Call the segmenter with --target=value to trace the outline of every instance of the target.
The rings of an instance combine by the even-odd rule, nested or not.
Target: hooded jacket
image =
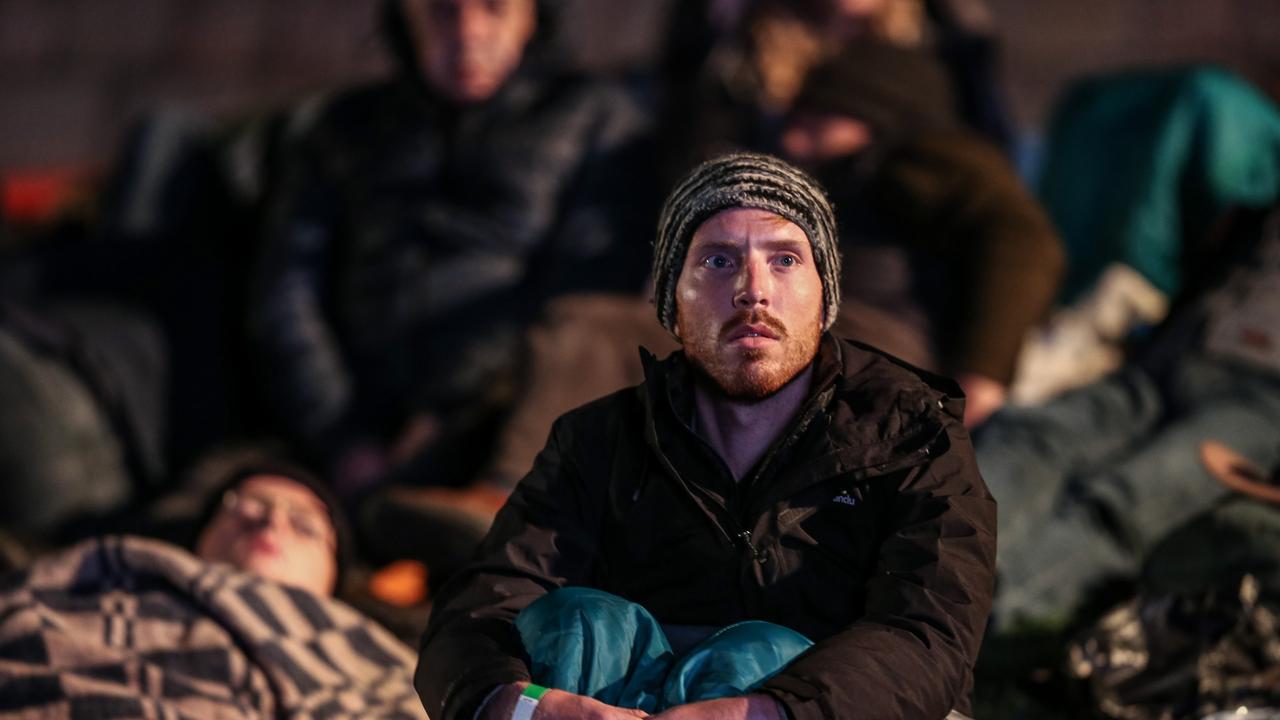
[[[443,588],[424,636],[415,683],[431,718],[468,718],[492,686],[530,678],[513,619],[530,602],[561,586],[588,586],[611,592],[644,606],[664,625],[721,626],[753,618],[794,628],[817,643],[760,688],[783,703],[792,718],[943,718],[951,709],[968,710],[972,673],[994,588],[995,504],[979,474],[962,417],[963,396],[954,382],[916,370],[867,346],[826,336],[820,345],[811,397],[749,476],[735,484],[724,461],[692,429],[694,380],[680,351],[660,362],[645,353],[646,381],[565,414],[554,426],[547,445],[505,506],[470,567]]]

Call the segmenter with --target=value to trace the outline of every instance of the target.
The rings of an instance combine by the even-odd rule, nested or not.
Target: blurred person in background
[[[1084,603],[1110,580],[1133,581],[1149,551],[1173,528],[1215,505],[1228,491],[1199,464],[1197,452],[1206,440],[1226,440],[1245,458],[1265,468],[1275,465],[1280,454],[1280,205],[1266,210],[1242,208],[1233,214],[1217,257],[1188,279],[1169,316],[1116,371],[1038,406],[1012,407],[997,415],[975,434],[975,447],[984,478],[1001,503],[997,565],[1000,578],[992,625],[1000,633],[1064,629]]]
[[[0,592],[0,658],[6,670],[0,681],[0,708],[46,717],[243,716],[286,714],[425,718],[411,683],[413,654],[381,627],[331,596],[341,583],[351,540],[336,499],[324,485],[300,469],[276,460],[240,463],[218,484],[197,524],[194,555],[171,543],[133,536],[103,536],[40,558],[31,566],[6,577]]]
[[[313,457],[332,470],[336,487],[344,494],[360,493],[399,466],[402,477],[460,480],[467,475],[467,434],[502,400],[504,379],[514,372],[520,331],[550,297],[569,291],[638,291],[644,273],[645,239],[633,236],[653,207],[643,144],[645,117],[628,93],[606,82],[560,73],[541,61],[539,51],[552,15],[533,0],[386,0],[383,24],[399,64],[395,77],[340,93],[299,113],[286,144],[284,178],[271,206],[251,304],[251,327],[264,386],[281,425]],[[442,453],[459,461],[463,467],[434,465]]]
[[[0,453],[0,473],[9,480],[0,492],[0,525],[23,533],[32,541],[64,542],[80,537],[102,518],[163,493],[173,470],[183,466],[209,442],[230,432],[238,393],[231,377],[244,320],[229,321],[228,240],[224,230],[234,224],[205,164],[194,159],[193,140],[184,134],[137,130],[123,146],[118,164],[99,184],[80,179],[19,226],[0,250]],[[168,153],[141,150],[166,145]]]
[[[134,308],[98,301],[14,301],[0,301],[0,478],[0,530],[37,546],[75,541],[91,533],[133,505],[151,499],[166,486],[163,445],[167,424],[166,406],[170,357],[160,332],[150,317]]]
[[[868,42],[921,51],[942,60],[962,121],[1004,149],[1009,146],[1012,133],[995,71],[996,55],[989,14],[982,0],[803,0],[797,3],[774,0],[705,0],[678,4],[673,13],[666,54],[660,130],[664,151],[664,176],[678,176],[690,165],[726,150],[747,149],[778,152],[777,136],[810,70],[836,56],[851,43]]]
[[[1046,142],[1045,165],[1036,189],[1063,237],[1068,257],[1068,270],[1052,321],[1029,342],[1012,389],[1015,402],[1039,404],[1066,390],[1093,382],[1123,365],[1129,351],[1169,313],[1187,281],[1219,260],[1222,222],[1234,208],[1267,208],[1280,194],[1280,109],[1259,84],[1217,66],[1194,64],[1179,67],[1140,69],[1083,78],[1069,87],[1055,106]]]
[[[998,148],[960,123],[947,71],[933,53],[876,42],[856,42],[812,71],[794,104],[780,141],[786,156],[817,174],[842,210],[840,236],[845,263],[839,331],[882,348],[920,366],[954,376],[966,392],[966,424],[975,427],[1003,405],[1026,333],[1047,317],[1064,271],[1064,249],[1049,219]]]

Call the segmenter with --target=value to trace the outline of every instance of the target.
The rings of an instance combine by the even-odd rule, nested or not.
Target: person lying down
[[[38,560],[30,567],[0,579],[0,715],[15,711],[44,718],[167,717],[334,717],[426,718],[411,682],[416,655],[376,623],[331,596],[339,580],[348,542],[345,525],[322,485],[298,469],[277,463],[236,469],[214,495],[200,525],[194,553],[168,542],[132,536],[97,537]]]

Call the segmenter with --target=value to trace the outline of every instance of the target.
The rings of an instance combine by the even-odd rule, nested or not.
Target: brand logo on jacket
[[[849,491],[844,491],[832,498],[832,502],[853,506],[857,505],[857,499],[850,494]]]

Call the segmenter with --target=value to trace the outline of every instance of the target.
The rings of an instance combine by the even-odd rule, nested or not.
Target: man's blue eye
[[[794,256],[787,255],[780,258],[779,262],[783,265],[788,267],[796,265],[798,261]]]
[[[704,265],[711,268],[724,268],[729,266],[729,261],[726,257],[719,255],[708,256],[704,261]]]

